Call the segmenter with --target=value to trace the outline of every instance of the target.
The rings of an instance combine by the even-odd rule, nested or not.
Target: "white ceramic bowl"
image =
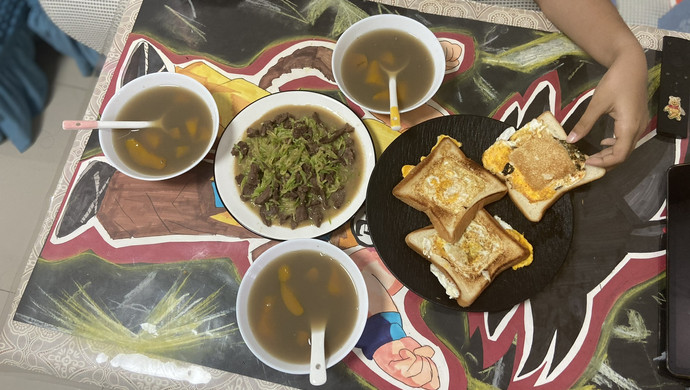
[[[335,81],[343,93],[352,101],[371,112],[389,114],[389,110],[377,110],[365,105],[344,86],[342,74],[343,57],[353,42],[363,35],[376,30],[385,30],[389,29],[396,30],[409,34],[420,40],[429,51],[433,59],[434,78],[432,83],[426,94],[418,101],[406,107],[401,107],[400,112],[405,112],[413,110],[430,100],[438,90],[443,80],[445,72],[445,55],[441,45],[437,38],[427,27],[413,19],[404,16],[391,14],[382,14],[368,17],[353,24],[340,36],[335,46],[332,57],[332,68]]]
[[[267,250],[259,256],[249,268],[242,280],[238,291],[236,303],[236,316],[239,329],[245,343],[255,356],[268,366],[283,372],[293,374],[309,374],[309,363],[299,364],[292,363],[281,360],[268,353],[260,344],[256,338],[249,324],[248,311],[249,295],[254,282],[263,269],[286,253],[308,249],[320,252],[331,257],[343,266],[353,281],[358,301],[358,309],[355,325],[350,335],[341,348],[326,357],[326,366],[330,367],[342,360],[355,346],[365,327],[368,311],[368,296],[364,280],[360,270],[351,258],[343,251],[330,243],[316,239],[295,239],[282,242]]]
[[[217,137],[219,122],[218,108],[211,94],[202,84],[190,77],[180,74],[164,72],[141,76],[127,83],[112,96],[103,111],[101,117],[102,121],[116,120],[119,111],[136,95],[149,88],[159,86],[175,86],[187,89],[202,99],[211,113],[212,133],[208,144],[201,156],[182,169],[165,175],[154,175],[143,173],[126,165],[120,158],[116,152],[112,141],[113,132],[122,131],[105,128],[99,130],[99,141],[102,150],[109,163],[121,172],[133,178],[150,181],[165,180],[183,174],[195,166],[206,157]]]
[[[286,91],[272,94],[255,101],[238,113],[225,130],[217,146],[214,164],[214,177],[217,191],[224,205],[236,221],[249,230],[265,237],[280,240],[299,238],[314,238],[334,230],[349,220],[365,202],[367,185],[375,164],[376,157],[372,138],[363,122],[353,111],[339,101],[319,93],[304,91]],[[323,221],[320,226],[310,225],[301,226],[295,229],[277,224],[266,227],[252,203],[241,200],[239,187],[235,181],[235,157],[231,155],[232,146],[244,138],[247,129],[271,111],[284,107],[288,110],[292,106],[311,106],[330,112],[352,126],[362,149],[363,170],[358,190],[348,204],[344,205],[336,215]]]

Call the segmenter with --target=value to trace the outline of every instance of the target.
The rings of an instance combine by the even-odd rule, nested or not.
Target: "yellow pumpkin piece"
[[[126,142],[126,149],[136,164],[146,167],[159,170],[165,168],[167,165],[167,160],[160,156],[155,155],[145,148],[143,145],[133,138],[129,138]]]
[[[286,282],[281,282],[280,288],[281,296],[282,300],[286,307],[294,316],[300,316],[305,312],[301,304],[295,295],[292,289],[288,286]]]
[[[152,129],[144,131],[144,139],[147,145],[153,149],[157,149],[160,144],[161,140],[161,136],[159,132]]]
[[[336,296],[341,295],[342,291],[342,282],[337,273],[336,264],[332,268],[327,287],[329,293]]]
[[[380,58],[381,63],[386,66],[390,68],[392,68],[395,64],[395,57],[391,51],[384,51]]]
[[[192,138],[196,138],[196,137],[198,130],[198,125],[199,119],[200,118],[196,117],[195,118],[189,119],[185,121],[186,126],[189,134]]]
[[[185,156],[188,152],[189,154],[190,147],[187,145],[176,146],[176,158],[180,158]]]
[[[306,274],[306,278],[309,282],[313,282],[312,283],[317,281],[319,277],[319,272],[317,268],[315,267],[313,267],[309,269]]]
[[[361,53],[357,53],[349,57],[350,61],[349,62],[349,66],[359,71],[363,71],[367,69],[368,65],[368,61],[367,56]]]
[[[369,63],[365,80],[365,83],[370,85],[387,86],[387,83],[382,70],[378,61],[374,60]]]
[[[178,140],[181,138],[181,132],[179,128],[177,127],[176,127],[169,130],[169,133],[172,138]]]
[[[282,265],[279,269],[278,271],[278,275],[279,281],[284,282],[288,281],[289,280],[291,276],[291,272],[290,267],[286,265]]]
[[[389,93],[388,89],[382,91],[377,93],[373,96],[373,100],[376,101],[388,101],[390,96]]]
[[[276,322],[274,318],[274,312],[275,306],[277,299],[275,296],[268,296],[264,298],[263,305],[263,309],[260,316],[258,324],[258,333],[262,335],[266,339],[270,340],[275,338],[276,334],[275,330]]]

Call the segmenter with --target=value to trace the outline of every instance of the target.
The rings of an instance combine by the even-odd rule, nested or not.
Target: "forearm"
[[[640,44],[620,16],[617,10],[609,0],[536,0],[543,12],[554,24],[560,30],[592,57],[596,61],[606,67],[610,67],[614,61],[622,56],[630,57],[631,60],[641,60],[643,51]]]

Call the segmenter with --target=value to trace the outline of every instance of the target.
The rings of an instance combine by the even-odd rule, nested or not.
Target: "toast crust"
[[[522,246],[508,233],[501,226],[489,213],[481,209],[460,239],[454,243],[450,243],[444,240],[436,230],[431,226],[416,230],[408,234],[405,239],[408,246],[433,264],[455,283],[460,293],[456,300],[460,306],[465,307],[470,306],[488,286],[495,277],[505,270],[525,260],[530,254],[529,250]]]
[[[507,191],[506,185],[477,163],[467,157],[451,138],[442,138],[436,147],[395,186],[392,192],[395,197],[414,208],[425,213],[442,238],[450,242],[457,241],[480,209],[485,205],[503,197]]]
[[[540,221],[547,209],[568,191],[602,177],[606,172],[604,168],[596,167],[584,164],[587,156],[565,141],[567,135],[559,123],[551,113],[547,111],[517,131],[508,140],[500,139],[484,152],[482,159],[483,165],[495,175],[506,182],[511,199],[529,221],[536,222]]]

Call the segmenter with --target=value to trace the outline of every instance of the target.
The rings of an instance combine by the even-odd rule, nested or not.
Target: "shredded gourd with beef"
[[[255,128],[248,129],[245,139],[233,145],[232,154],[238,158],[238,173],[235,179],[240,188],[242,200],[251,202],[259,208],[259,213],[264,223],[269,226],[275,223],[297,227],[300,223],[309,219],[318,227],[322,224],[325,210],[332,208],[340,208],[346,200],[345,184],[354,171],[355,149],[352,134],[354,128],[347,124],[340,128],[331,128],[319,118],[317,113],[299,118],[287,113],[283,113]]]

